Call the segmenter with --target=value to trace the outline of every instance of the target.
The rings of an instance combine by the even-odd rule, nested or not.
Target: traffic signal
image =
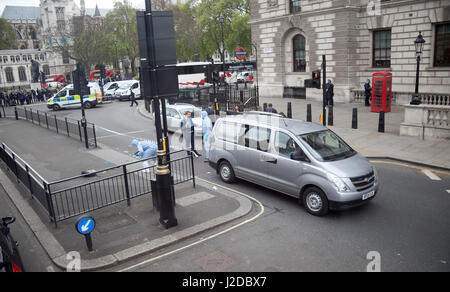
[[[106,69],[105,65],[101,64],[103,65],[98,66],[100,67],[100,73],[101,79],[106,79]]]
[[[45,83],[46,78],[46,74],[43,72],[41,72],[40,75],[41,80],[41,84],[45,84],[46,82]]]
[[[83,95],[88,95],[90,94],[90,90],[88,86],[88,82],[86,79],[85,70],[80,68],[79,69],[78,65],[76,70],[72,72],[72,76],[74,91],[76,95],[85,96]]]
[[[321,72],[320,70],[316,70],[312,72],[312,87],[315,88],[320,89],[321,87]]]

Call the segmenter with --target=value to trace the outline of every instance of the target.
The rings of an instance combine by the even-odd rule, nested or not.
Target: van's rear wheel
[[[315,216],[325,216],[329,211],[329,203],[327,198],[323,191],[316,187],[311,187],[307,189],[306,189],[303,195],[303,204],[307,211],[311,214]]]
[[[85,102],[84,105],[85,109],[91,109],[92,108],[92,104],[89,102]]]
[[[229,162],[225,161],[224,161],[220,163],[219,168],[219,174],[223,182],[224,181],[226,183],[232,183],[234,182],[236,178],[235,177],[234,171],[232,167]]]
[[[58,104],[54,104],[53,106],[53,110],[55,111],[59,111],[61,108]]]

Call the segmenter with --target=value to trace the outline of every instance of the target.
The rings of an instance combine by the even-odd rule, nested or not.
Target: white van
[[[74,89],[72,84],[65,87],[47,101],[47,107],[56,111],[65,108],[81,108],[81,99],[79,95],[75,95]],[[100,86],[95,82],[89,82],[88,86],[90,89],[90,94],[83,96],[83,100],[84,104],[87,109],[94,107],[102,102],[102,98]]]
[[[119,88],[116,90],[114,95],[116,99],[118,99],[121,101],[126,100],[130,100],[131,92],[132,90],[134,94],[136,99],[137,99],[141,98],[140,83],[139,81],[134,80],[130,80],[128,81],[123,81],[119,83]]]

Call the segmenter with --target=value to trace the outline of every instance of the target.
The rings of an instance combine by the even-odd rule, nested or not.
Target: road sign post
[[[78,220],[75,227],[76,227],[77,232],[85,237],[86,242],[89,252],[93,252],[93,247],[91,234],[95,228],[96,223],[95,222],[94,218],[88,216],[84,216]]]

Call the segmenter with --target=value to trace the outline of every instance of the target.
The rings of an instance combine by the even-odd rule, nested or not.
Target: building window
[[[306,72],[306,42],[305,37],[301,35],[298,35],[294,37],[293,42],[293,50],[294,68],[294,72]]]
[[[63,64],[69,64],[70,62],[70,60],[69,53],[65,51],[62,54]]]
[[[290,0],[290,12],[293,13],[301,12],[301,2],[303,1],[299,0]]]
[[[64,8],[62,7],[56,7],[56,16],[58,21],[64,20]]]
[[[48,65],[43,65],[43,71],[45,74],[46,75],[50,75],[50,70]]]
[[[391,65],[391,29],[387,30],[373,31],[373,68],[389,68]]]
[[[440,24],[436,25],[435,49],[434,63],[434,67],[450,67],[450,23],[446,23],[444,24]]]
[[[6,63],[8,62],[8,59],[5,55],[3,58],[3,62]]]
[[[14,56],[10,56],[10,61],[14,63],[15,63],[15,57]]]
[[[25,70],[26,69],[22,66],[18,68],[19,78],[20,81],[27,81],[27,79]]]
[[[5,69],[6,81],[11,83],[14,82],[14,77],[12,68],[8,67]]]

